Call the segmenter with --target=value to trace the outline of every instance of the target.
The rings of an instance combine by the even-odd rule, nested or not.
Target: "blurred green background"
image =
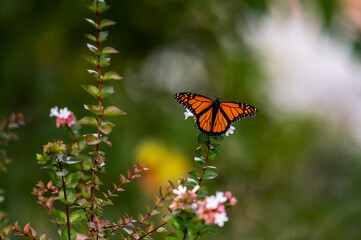
[[[345,44],[353,66],[360,68],[360,25],[361,7],[357,0],[278,1],[252,0],[110,0],[111,9],[102,15],[118,23],[109,29],[108,45],[119,50],[119,54],[112,56],[111,66],[106,70],[114,70],[124,77],[124,81],[113,83],[116,92],[104,104],[117,106],[129,114],[110,120],[117,125],[110,137],[114,147],[101,147],[107,154],[107,173],[103,179],[105,189],[118,181],[118,175],[137,160],[143,160],[140,150],[152,145],[146,155],[153,156],[152,148],[161,149],[159,157],[145,161],[156,161],[152,165],[158,175],[167,170],[169,162],[182,165],[186,171],[193,168],[192,161],[197,143],[197,131],[191,120],[184,121],[184,109],[173,100],[175,92],[188,91],[225,100],[246,102],[260,109],[259,116],[237,122],[235,133],[221,142],[221,155],[212,163],[218,167],[219,178],[206,183],[210,192],[231,190],[238,200],[238,204],[228,211],[230,221],[222,228],[215,227],[221,233],[209,239],[361,239],[361,180],[360,141],[353,134],[353,126],[350,119],[360,111],[356,107],[339,102],[334,104],[335,112],[328,111],[327,106],[314,102],[309,108],[326,114],[317,114],[277,104],[290,102],[282,98],[282,91],[287,94],[288,88],[278,88],[278,92],[271,88],[274,78],[267,69],[267,59],[252,44],[260,40],[255,33],[271,21],[274,11],[283,16],[301,12],[307,21],[310,11],[317,21],[313,23],[320,35],[325,34],[331,39],[338,39]],[[9,156],[13,161],[8,167],[8,172],[0,174],[0,186],[6,190],[6,200],[0,207],[6,211],[11,222],[18,221],[23,227],[28,221],[39,233],[48,232],[56,239],[56,227],[49,222],[49,217],[30,192],[38,180],[47,181],[47,175],[36,163],[35,154],[42,151],[42,146],[53,139],[69,140],[67,135],[55,126],[55,118],[48,117],[52,106],[68,107],[78,119],[88,114],[82,104],[94,104],[95,100],[81,88],[79,84],[89,84],[93,81],[86,71],[90,66],[80,57],[88,53],[83,33],[93,33],[93,29],[83,18],[94,18],[80,1],[67,0],[59,1],[31,0],[24,1],[2,0],[0,4],[0,102],[0,115],[7,116],[13,111],[24,113],[26,125],[19,130],[20,140],[9,146]],[[150,181],[165,186],[167,180],[147,178],[147,182],[138,181],[126,187],[126,192],[112,202],[116,204],[105,213],[112,217],[126,213],[133,217],[139,211],[144,212],[143,203],[151,201],[151,192],[156,190],[144,191],[144,187],[149,188]],[[336,96],[316,94],[326,103]],[[350,109],[353,114],[337,113],[338,109]],[[294,50],[302,52],[304,41]],[[304,82],[312,90],[313,84],[307,83],[307,74]],[[281,69],[291,68],[286,61]],[[332,122],[328,114],[337,116]],[[312,61],[312,56],[302,62]],[[321,69],[315,67],[311,74]],[[348,92],[342,92],[341,100]],[[321,88],[328,87],[327,81]],[[290,28],[296,32],[299,28]]]

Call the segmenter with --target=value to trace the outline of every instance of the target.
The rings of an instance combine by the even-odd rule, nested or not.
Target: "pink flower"
[[[187,187],[179,185],[178,188],[173,190],[173,193],[177,195],[174,199],[170,206],[171,209],[180,209],[184,210],[188,208],[192,208],[193,209],[197,208],[196,202],[198,198],[197,193],[199,189],[199,185],[197,185],[192,189],[194,190],[188,190],[187,192]]]
[[[230,136],[229,135],[234,133],[235,127],[234,126],[230,126],[230,127],[225,134],[226,136]]]
[[[225,197],[227,198],[226,204],[227,203],[231,205],[235,205],[237,202],[236,198],[234,197],[232,197],[232,193],[228,191],[225,193]]]
[[[232,197],[232,195],[229,191],[224,194],[223,192],[217,192],[216,194],[208,197],[204,200],[198,200],[197,203],[198,207],[196,211],[197,211],[198,217],[199,219],[203,219],[206,223],[207,225],[214,224],[219,225],[217,226],[221,227],[225,224],[224,223],[228,221],[228,217],[227,217],[224,204],[228,204],[235,205],[237,201],[236,198]]]
[[[56,125],[59,129],[59,127],[64,127],[65,125],[69,125],[67,126],[70,127],[75,124],[75,121],[76,119],[74,115],[71,111],[70,112],[66,106],[65,108],[58,110],[57,106],[53,107],[55,108],[51,108],[50,113],[50,117],[54,117],[53,116],[57,117],[56,121]]]

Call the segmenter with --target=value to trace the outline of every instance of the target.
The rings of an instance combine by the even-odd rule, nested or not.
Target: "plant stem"
[[[144,238],[152,233],[161,227],[168,223],[169,222],[165,222],[163,223],[157,227],[150,231],[146,233],[142,236],[139,238],[139,240]]]
[[[67,221],[66,223],[68,235],[68,239],[71,240],[70,233],[70,226],[69,213],[68,204],[65,203],[65,208]],[[62,176],[62,186],[64,193],[64,199],[67,200],[66,189],[65,176]],[[62,171],[62,166],[61,162],[58,162],[59,164],[60,171]]]
[[[210,141],[208,141],[207,144],[207,152],[205,161],[201,175],[199,179],[198,185],[200,186],[203,179],[203,175],[204,175],[206,169],[207,163],[209,159],[210,143]]]
[[[196,240],[200,234],[200,230],[198,230],[196,235],[193,240]]]
[[[186,238],[188,229],[186,228],[184,229],[184,233],[183,240],[187,239]]]
[[[129,236],[132,237],[135,233],[137,228],[139,228],[144,221],[150,216],[151,216],[152,212],[164,201],[165,201],[167,197],[172,193],[168,192],[164,197],[160,199],[158,203],[154,205],[154,207],[146,214],[147,215],[143,217],[143,219],[138,222],[138,225]],[[148,233],[147,233],[142,237],[144,237],[148,235],[154,231],[154,230],[153,230]],[[165,223],[157,227],[155,230],[164,225],[168,222],[165,222]],[[142,239],[141,237],[140,239]]]
[[[95,211],[94,200],[95,178],[95,177],[97,169],[96,166],[97,159],[99,156],[98,152],[99,150],[99,142],[95,147],[95,152],[93,165],[92,170],[92,183],[90,200],[91,204],[91,209]],[[100,30],[96,28],[96,41],[97,49],[100,53],[100,43],[99,38]],[[97,58],[97,70],[99,78],[101,79],[101,67],[99,63],[100,63],[100,55],[98,55]],[[98,25],[100,24],[98,7],[99,5],[99,0],[97,0],[96,3],[96,9],[97,7],[96,14],[96,22]],[[98,104],[100,112],[102,109],[102,98],[98,97]],[[101,92],[102,88],[102,81],[98,81],[98,87],[99,93]],[[103,115],[99,115],[98,118],[98,123],[101,127]],[[98,129],[97,136],[99,140],[101,136],[101,134],[100,129]],[[90,219],[93,220],[93,214]]]

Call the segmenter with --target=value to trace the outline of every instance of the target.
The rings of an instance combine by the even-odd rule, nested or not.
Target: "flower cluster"
[[[75,123],[76,118],[75,117],[73,113],[74,112],[69,111],[67,107],[64,108],[59,110],[57,106],[53,107],[55,108],[51,108],[50,113],[50,117],[54,117],[53,116],[57,117],[56,121],[56,125],[59,129],[59,127],[64,127],[66,124],[69,127],[73,126]]]
[[[197,210],[197,206],[196,202],[198,198],[197,192],[199,189],[199,185],[197,185],[191,190],[187,191],[187,187],[185,186],[179,185],[178,188],[173,190],[173,193],[177,195],[170,206],[171,209],[180,209],[185,210],[190,208],[195,210],[196,208]]]
[[[225,224],[223,223],[228,221],[228,218],[225,209],[225,204],[235,205],[237,201],[235,197],[232,197],[232,195],[229,191],[224,194],[223,192],[217,192],[216,195],[213,195],[203,200],[198,200],[197,203],[198,207],[197,210],[198,218],[201,219],[205,220],[206,224],[208,225],[212,224],[216,224],[221,227]]]
[[[193,209],[198,219],[204,220],[207,225],[215,224],[221,227],[228,221],[225,208],[226,205],[235,205],[237,202],[236,198],[232,196],[231,192],[222,193],[224,192],[216,192],[216,195],[214,195],[207,197],[203,200],[198,199],[197,191],[199,190],[199,185],[195,186],[193,190],[188,190],[187,192],[187,187],[179,185],[178,188],[173,190],[173,193],[177,195],[170,206],[170,208],[174,210],[179,209],[184,210],[189,209]]]

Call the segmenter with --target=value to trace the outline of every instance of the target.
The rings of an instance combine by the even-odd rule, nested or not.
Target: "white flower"
[[[65,119],[67,119],[71,113],[68,109],[67,107],[64,108],[59,110],[59,115],[58,117]]]
[[[227,197],[225,196],[223,192],[216,192],[216,199],[217,199],[219,203],[223,203],[227,201]]]
[[[224,222],[227,222],[229,220],[226,214],[226,212],[221,212],[223,213],[217,213],[213,216],[215,217],[214,223],[218,225],[219,227],[223,227],[224,226]]]
[[[192,192],[195,193],[201,188],[199,187],[201,186],[197,185],[193,188]]]
[[[50,114],[49,116],[52,117],[54,116],[57,117],[59,116],[58,107],[56,106],[52,108],[51,107]]]
[[[51,117],[55,116],[54,117],[62,118],[63,119],[67,119],[70,115],[71,113],[66,106],[65,108],[59,110],[57,106],[56,106],[52,108],[51,107],[50,114],[49,116]]]
[[[187,189],[187,188],[188,187],[184,186],[179,185],[177,190],[176,188],[175,190],[174,188],[173,193],[179,196],[180,195],[186,193]]]
[[[185,113],[184,111],[185,119],[187,119],[189,117],[193,117],[195,116],[191,113],[193,112],[190,112],[187,108]]]
[[[226,136],[230,136],[229,135],[234,133],[235,127],[234,126],[230,126],[230,127],[225,134]]]
[[[206,208],[209,209],[216,209],[220,203],[223,203],[227,201],[227,198],[225,197],[223,192],[216,192],[216,195],[212,195],[212,196],[206,198]]]
[[[198,208],[198,204],[196,203],[192,203],[190,208],[194,210],[197,210]]]

